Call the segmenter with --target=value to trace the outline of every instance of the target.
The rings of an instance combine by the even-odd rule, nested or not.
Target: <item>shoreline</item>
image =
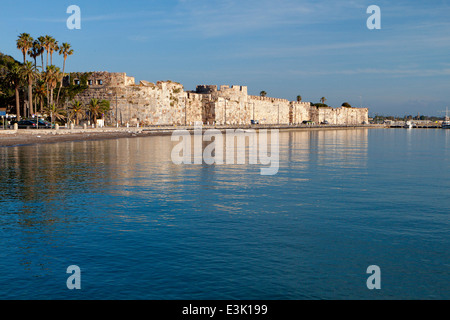
[[[15,147],[64,142],[91,141],[126,138],[157,136],[165,136],[170,135],[176,130],[184,130],[193,131],[194,127],[145,127],[141,128],[112,128],[90,129],[83,129],[35,130],[0,130],[0,147]],[[247,130],[252,129],[256,130],[269,129],[278,129],[282,132],[291,131],[337,130],[365,129],[384,128],[384,126],[372,125],[362,125],[360,126],[247,126],[233,127],[229,126],[225,127],[219,126],[202,126],[203,130],[213,129],[217,129],[223,132],[228,129],[240,129]]]

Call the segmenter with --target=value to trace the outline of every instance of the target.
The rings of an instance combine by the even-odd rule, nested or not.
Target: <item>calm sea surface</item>
[[[280,132],[280,170],[276,176],[260,176],[260,165],[174,165],[170,156],[174,144],[169,137],[152,137],[0,148],[0,299],[306,299],[450,299],[450,130],[362,129],[354,130]],[[70,264],[81,267],[81,290],[71,291],[66,288],[67,268]],[[368,291],[366,270],[371,264],[381,267],[381,290]]]

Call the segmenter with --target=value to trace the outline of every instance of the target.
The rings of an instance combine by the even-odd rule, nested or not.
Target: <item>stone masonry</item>
[[[103,100],[109,100],[111,104],[111,122],[115,121],[117,112],[117,119],[120,124],[164,126],[204,124],[231,125],[248,125],[253,120],[257,120],[261,124],[299,124],[305,121],[320,123],[326,121],[330,124],[343,125],[359,125],[368,122],[368,109],[352,108],[318,108],[307,102],[291,102],[283,99],[248,95],[247,86],[224,86],[198,85],[195,91],[184,91],[183,85],[169,81],[153,83],[142,81],[137,85],[133,77],[129,77],[124,73],[93,72],[88,81],[88,89],[74,98],[87,105],[92,98]],[[74,84],[80,83],[78,79],[73,79]]]

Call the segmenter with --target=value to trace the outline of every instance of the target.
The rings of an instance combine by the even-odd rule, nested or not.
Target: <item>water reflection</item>
[[[312,167],[324,167],[324,171],[346,168],[365,168],[367,159],[368,139],[368,130],[329,130],[325,131],[280,132],[280,173],[272,177],[260,177],[260,165],[174,165],[171,160],[171,154],[174,144],[168,136],[97,141],[71,142],[21,147],[0,148],[1,191],[0,202],[2,209],[0,216],[0,229],[9,236],[3,237],[3,245],[13,254],[20,254],[20,265],[27,270],[39,269],[35,273],[42,275],[58,257],[47,254],[72,242],[71,237],[83,230],[101,234],[105,232],[116,232],[126,234],[137,231],[129,226],[137,228],[179,228],[183,215],[204,217],[210,214],[240,215],[249,214],[255,193],[268,201],[275,201],[273,189],[285,190],[287,196],[298,197],[303,184],[313,178],[310,174],[304,176],[291,174],[292,170],[306,172]],[[267,203],[267,210],[272,210],[273,203]],[[204,148],[210,143],[204,143]]]
[[[20,205],[14,204],[9,208],[9,212],[24,213],[23,205],[28,204],[34,210],[45,208],[46,213],[54,212],[53,208],[46,205],[56,201],[62,206],[66,197],[81,192],[117,194],[123,196],[130,196],[141,190],[154,194],[158,194],[161,199],[174,200],[172,195],[183,192],[183,188],[186,182],[197,177],[201,182],[200,187],[210,190],[221,188],[251,187],[254,179],[253,174],[259,172],[260,166],[248,165],[174,165],[171,160],[171,153],[174,143],[170,141],[170,137],[152,137],[148,138],[123,139],[99,141],[74,142],[0,149],[1,169],[1,185],[4,192],[0,194],[0,201],[7,206],[18,201]],[[281,168],[293,168],[305,170],[312,165],[330,166],[337,168],[362,168],[367,165],[368,129],[360,130],[335,130],[284,132],[280,133],[280,156]],[[61,217],[50,217],[48,223],[54,223]]]
[[[290,167],[294,166],[303,169],[307,169],[311,164],[328,165],[338,168],[362,168],[367,166],[368,140],[368,129],[362,129],[358,130],[324,130],[302,131],[295,131],[280,135],[281,141],[281,145],[285,145],[284,151],[288,153],[287,162]]]

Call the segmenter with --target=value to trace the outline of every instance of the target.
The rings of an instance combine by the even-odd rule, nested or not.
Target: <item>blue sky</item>
[[[263,90],[270,96],[292,100],[300,93],[305,101],[318,102],[323,95],[328,99],[327,103],[336,107],[347,101],[354,106],[368,106],[372,113],[397,115],[414,114],[443,115],[437,112],[450,106],[450,1],[442,0],[418,1],[370,1],[280,0],[276,1],[258,0],[195,0],[87,1],[81,0],[63,1],[59,0],[21,1],[1,0],[0,23],[0,51],[21,60],[21,54],[14,45],[19,33],[26,32],[35,37],[50,34],[60,42],[69,42],[76,52],[67,60],[67,71],[101,71],[124,72],[140,81],[172,80],[182,83],[186,90],[193,90],[197,84],[214,84],[245,85],[249,87],[249,93],[257,95]],[[82,30],[70,30],[66,28],[67,7],[74,4],[81,8]],[[369,16],[366,12],[368,5],[378,5],[381,9],[382,30],[370,30],[365,26]],[[62,58],[53,59],[56,64],[62,65]]]

